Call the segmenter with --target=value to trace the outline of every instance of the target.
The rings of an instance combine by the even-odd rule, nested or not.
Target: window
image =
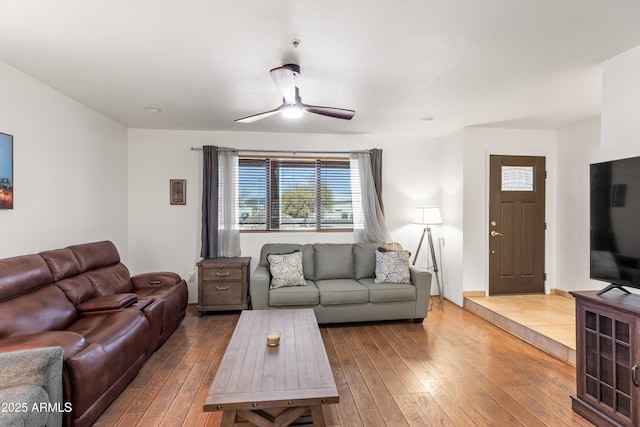
[[[531,166],[502,166],[502,182],[501,191],[534,191],[534,168]]]
[[[351,174],[349,159],[242,157],[239,160],[239,218],[240,230],[262,230],[285,231],[308,230],[338,230],[347,231],[353,229]]]

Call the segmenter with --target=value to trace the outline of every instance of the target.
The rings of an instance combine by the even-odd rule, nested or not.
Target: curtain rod
[[[230,151],[236,151],[246,153],[282,153],[303,154],[340,154],[363,153],[370,153],[370,150],[341,151],[328,151],[316,150],[312,151],[306,150],[268,150],[242,149],[228,148],[222,147],[217,150]],[[203,151],[202,147],[191,147],[190,150],[195,151]]]

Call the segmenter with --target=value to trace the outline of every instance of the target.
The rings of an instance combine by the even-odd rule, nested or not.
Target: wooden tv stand
[[[640,295],[613,290],[599,296],[597,291],[570,292],[576,299],[576,371],[577,393],[571,397],[573,410],[596,425],[627,426],[635,426],[639,425],[640,391],[638,358],[640,331]]]

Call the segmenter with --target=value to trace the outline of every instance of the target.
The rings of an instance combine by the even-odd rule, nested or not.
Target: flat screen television
[[[592,279],[608,282],[610,285],[599,291],[598,295],[616,288],[628,293],[624,287],[636,288],[640,289],[640,157],[636,157],[590,164],[590,275]]]

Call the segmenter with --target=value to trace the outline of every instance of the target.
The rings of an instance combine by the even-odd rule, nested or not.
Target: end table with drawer
[[[199,318],[207,311],[248,310],[249,272],[250,257],[230,257],[228,258],[214,258],[204,259],[197,263],[198,269],[198,303],[197,308]]]

